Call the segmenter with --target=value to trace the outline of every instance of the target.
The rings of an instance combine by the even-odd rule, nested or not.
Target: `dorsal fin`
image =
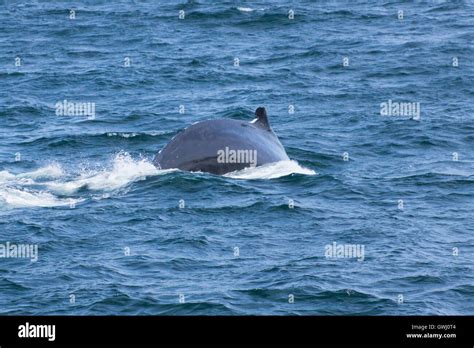
[[[255,114],[257,118],[255,123],[261,127],[262,128],[271,131],[271,128],[268,119],[267,115],[266,110],[264,107],[258,107],[255,112]]]

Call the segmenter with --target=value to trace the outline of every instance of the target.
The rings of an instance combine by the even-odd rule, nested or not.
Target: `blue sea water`
[[[0,314],[141,315],[365,315],[474,314],[474,65],[474,3],[470,1],[383,1],[262,2],[160,1],[0,2],[0,243],[38,245],[38,259],[0,257]],[[221,118],[252,120],[255,107],[266,106],[272,126],[293,161],[221,176],[177,171],[158,171],[151,163],[154,156],[177,132],[197,121]],[[95,103],[95,117],[56,115],[56,103],[65,101]],[[381,115],[381,103],[411,102],[421,107],[418,115]],[[363,247],[363,257],[328,257],[327,250],[335,244]]]

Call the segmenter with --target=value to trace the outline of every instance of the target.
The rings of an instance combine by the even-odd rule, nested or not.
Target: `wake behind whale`
[[[61,207],[67,208],[90,201],[95,201],[118,196],[134,183],[158,176],[163,176],[164,184],[175,175],[180,175],[176,169],[159,170],[151,161],[145,158],[134,158],[128,153],[122,151],[114,155],[110,162],[103,164],[98,170],[93,163],[84,169],[80,163],[75,164],[72,168],[66,168],[58,163],[48,164],[32,171],[16,173],[5,170],[0,170],[0,211],[5,208],[29,208],[40,207],[44,208]],[[315,175],[314,171],[300,166],[296,161],[289,160],[272,163],[253,168],[249,167],[242,170],[229,173],[224,176],[230,180],[274,179],[292,174]],[[200,175],[195,173],[180,173],[191,176]]]

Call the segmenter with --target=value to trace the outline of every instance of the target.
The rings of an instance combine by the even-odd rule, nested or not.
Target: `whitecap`
[[[238,10],[242,12],[253,12],[254,10],[252,8],[246,7],[237,7]]]

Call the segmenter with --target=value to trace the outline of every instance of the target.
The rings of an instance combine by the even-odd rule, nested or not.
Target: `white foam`
[[[62,177],[64,173],[61,167],[57,164],[51,164],[36,170],[15,175],[7,171],[0,171],[0,205],[5,205],[16,208],[21,207],[47,207],[64,206],[81,202],[84,199],[69,199],[59,198],[49,192],[41,190],[35,190],[27,188],[24,186],[39,184],[36,180],[47,179],[54,179]]]
[[[119,152],[107,169],[85,171],[75,176],[67,175],[59,165],[51,164],[33,171],[15,175],[7,171],[0,171],[0,205],[6,204],[11,207],[51,207],[75,204],[84,201],[86,198],[63,197],[73,194],[83,187],[93,191],[101,191],[98,197],[101,199],[110,197],[109,192],[125,187],[135,181],[143,180],[149,176],[164,174],[176,170],[159,170],[149,161],[145,159],[133,159],[127,152]]]
[[[297,161],[291,160],[283,161],[272,163],[257,167],[250,167],[237,171],[226,174],[224,176],[233,178],[238,179],[273,179],[294,174],[312,175],[316,175],[317,173],[310,169],[300,166]]]
[[[63,176],[64,174],[63,170],[60,165],[56,164],[51,164],[44,167],[38,169],[34,171],[20,174],[16,175],[16,178],[26,178],[35,180],[38,179],[53,179],[58,178]]]
[[[48,192],[42,191],[30,191],[24,188],[22,189],[3,186],[5,187],[0,187],[0,201],[11,207],[17,208],[22,207],[48,207],[65,206],[80,203],[84,199],[61,199]]]
[[[2,183],[14,180],[16,176],[15,175],[10,173],[7,171],[0,171],[0,183]]]
[[[64,175],[62,168],[57,164],[51,164],[44,167],[38,169],[34,171],[23,173],[15,175],[7,171],[0,171],[0,184],[5,183],[9,183],[32,184],[38,179],[51,179],[58,178]]]
[[[242,12],[250,12],[255,11],[251,8],[247,7],[237,7],[238,10]]]
[[[106,135],[110,137],[116,136],[126,138],[130,138],[135,137],[139,135],[139,133],[122,133],[114,132],[110,132]]]
[[[165,133],[164,131],[154,131],[150,132],[142,133],[132,132],[128,132],[130,133],[124,132],[110,132],[106,133],[108,137],[116,137],[131,138],[142,135],[156,136],[161,135]]]
[[[82,188],[86,188],[90,190],[100,191],[111,191],[119,189],[126,186],[135,181],[143,180],[147,177],[166,173],[171,170],[159,170],[149,161],[145,159],[135,160],[127,153],[121,152],[114,158],[112,168],[99,171],[92,171],[87,173],[83,173],[79,178],[63,182],[55,182],[47,183],[47,186],[56,193],[65,194],[71,194]]]
[[[108,198],[117,190],[127,187],[131,183],[154,176],[168,173],[179,169],[158,170],[148,159],[133,159],[127,152],[119,152],[107,167],[97,170],[87,170],[75,175],[68,174],[57,164],[51,164],[36,170],[15,175],[7,171],[0,171],[0,204],[15,208],[20,207],[52,207],[74,205],[89,199],[95,200]],[[249,168],[226,174],[227,177],[238,179],[272,179],[293,174],[316,175],[314,171],[300,166],[296,161],[289,160],[269,164],[254,168]],[[83,197],[67,197],[75,193],[82,188],[96,192]]]

